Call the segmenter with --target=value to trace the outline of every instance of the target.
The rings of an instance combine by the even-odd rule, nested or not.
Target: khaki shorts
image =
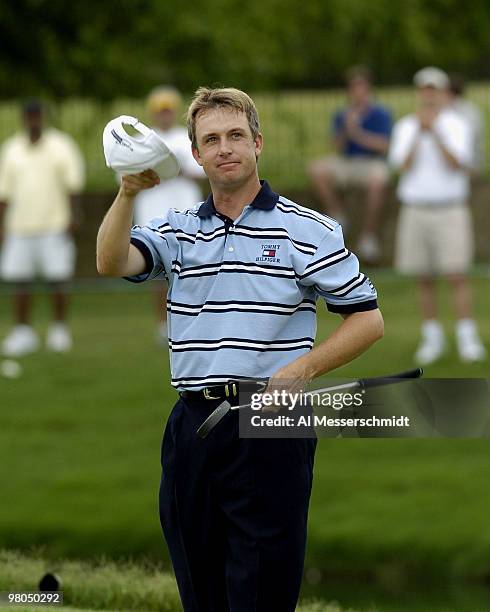
[[[365,186],[369,181],[376,180],[385,184],[389,178],[389,169],[387,163],[382,159],[377,158],[347,157],[333,155],[317,160],[314,164],[317,170],[331,174],[335,179],[338,184],[345,187],[350,185]]]
[[[395,246],[395,266],[401,273],[416,275],[457,274],[466,272],[472,262],[474,246],[471,212],[467,206],[462,204],[447,206],[418,206],[402,205],[399,218]]]

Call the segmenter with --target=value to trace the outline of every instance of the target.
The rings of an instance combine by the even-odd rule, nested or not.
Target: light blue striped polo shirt
[[[264,180],[260,191],[252,203],[244,208],[235,222],[216,211],[212,197],[186,211],[171,210],[167,217],[154,219],[147,227],[134,226],[131,232],[131,242],[142,252],[147,265],[145,273],[127,279],[136,282],[162,278],[168,281],[168,322],[172,383],[179,390],[196,390],[238,379],[269,376],[312,348],[316,332],[316,302],[318,297],[324,298],[330,312],[347,313],[377,309],[376,292],[370,281],[359,269],[358,258],[345,247],[341,227],[335,220],[291,201],[275,193]]]

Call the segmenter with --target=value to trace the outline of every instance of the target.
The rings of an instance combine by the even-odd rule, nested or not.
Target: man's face
[[[42,131],[43,127],[43,111],[37,110],[35,111],[31,111],[25,112],[23,117],[25,126],[29,134],[35,137],[39,137]]]
[[[369,102],[371,94],[371,86],[368,80],[362,77],[356,77],[349,82],[347,87],[348,97],[352,105],[363,105]]]
[[[446,92],[435,87],[431,86],[426,86],[420,87],[417,90],[419,105],[424,107],[428,107],[436,109],[440,108],[446,101]]]
[[[200,112],[196,118],[196,132],[197,148],[193,148],[193,154],[196,160],[204,169],[212,185],[224,188],[235,188],[244,184],[256,173],[257,159],[262,149],[262,137],[260,133],[254,140],[245,113],[226,108],[220,108]]]
[[[162,131],[166,131],[170,129],[175,124],[176,120],[176,113],[174,109],[165,108],[153,113],[152,119],[153,125],[162,130]]]

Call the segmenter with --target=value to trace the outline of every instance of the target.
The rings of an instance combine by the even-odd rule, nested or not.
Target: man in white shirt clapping
[[[414,79],[418,97],[418,111],[401,119],[395,124],[389,154],[389,161],[400,173],[397,195],[402,205],[398,224],[394,263],[399,271],[417,278],[423,320],[421,341],[414,358],[423,366],[436,361],[444,352],[446,346],[443,328],[437,317],[436,282],[437,276],[444,276],[450,284],[457,319],[456,338],[460,359],[470,362],[484,360],[486,353],[473,318],[471,292],[467,277],[467,272],[473,258],[473,235],[471,215],[468,205],[469,191],[469,170],[472,162],[473,140],[470,128],[447,104],[447,90],[450,82],[447,74],[438,68],[428,67],[416,73]]]

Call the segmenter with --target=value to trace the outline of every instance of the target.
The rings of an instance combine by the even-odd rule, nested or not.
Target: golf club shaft
[[[366,379],[361,379],[340,385],[336,385],[309,392],[305,395],[310,395],[354,388],[366,388],[385,385],[397,382],[403,379],[412,379],[420,377],[423,373],[422,369],[419,368],[389,376]],[[206,438],[209,433],[224,417],[230,410],[237,410],[250,407],[250,403],[232,407],[226,399],[213,411],[201,425],[196,432],[202,439]],[[268,379],[260,381],[263,386],[262,390],[268,383]]]
[[[423,370],[420,367],[400,373],[388,376],[360,379],[347,383],[323,388],[310,391],[304,394],[305,396],[322,394],[329,392],[358,388],[370,388],[394,383],[398,380],[419,378],[423,374]],[[250,403],[236,406],[231,406],[230,410],[238,410],[250,406]]]

